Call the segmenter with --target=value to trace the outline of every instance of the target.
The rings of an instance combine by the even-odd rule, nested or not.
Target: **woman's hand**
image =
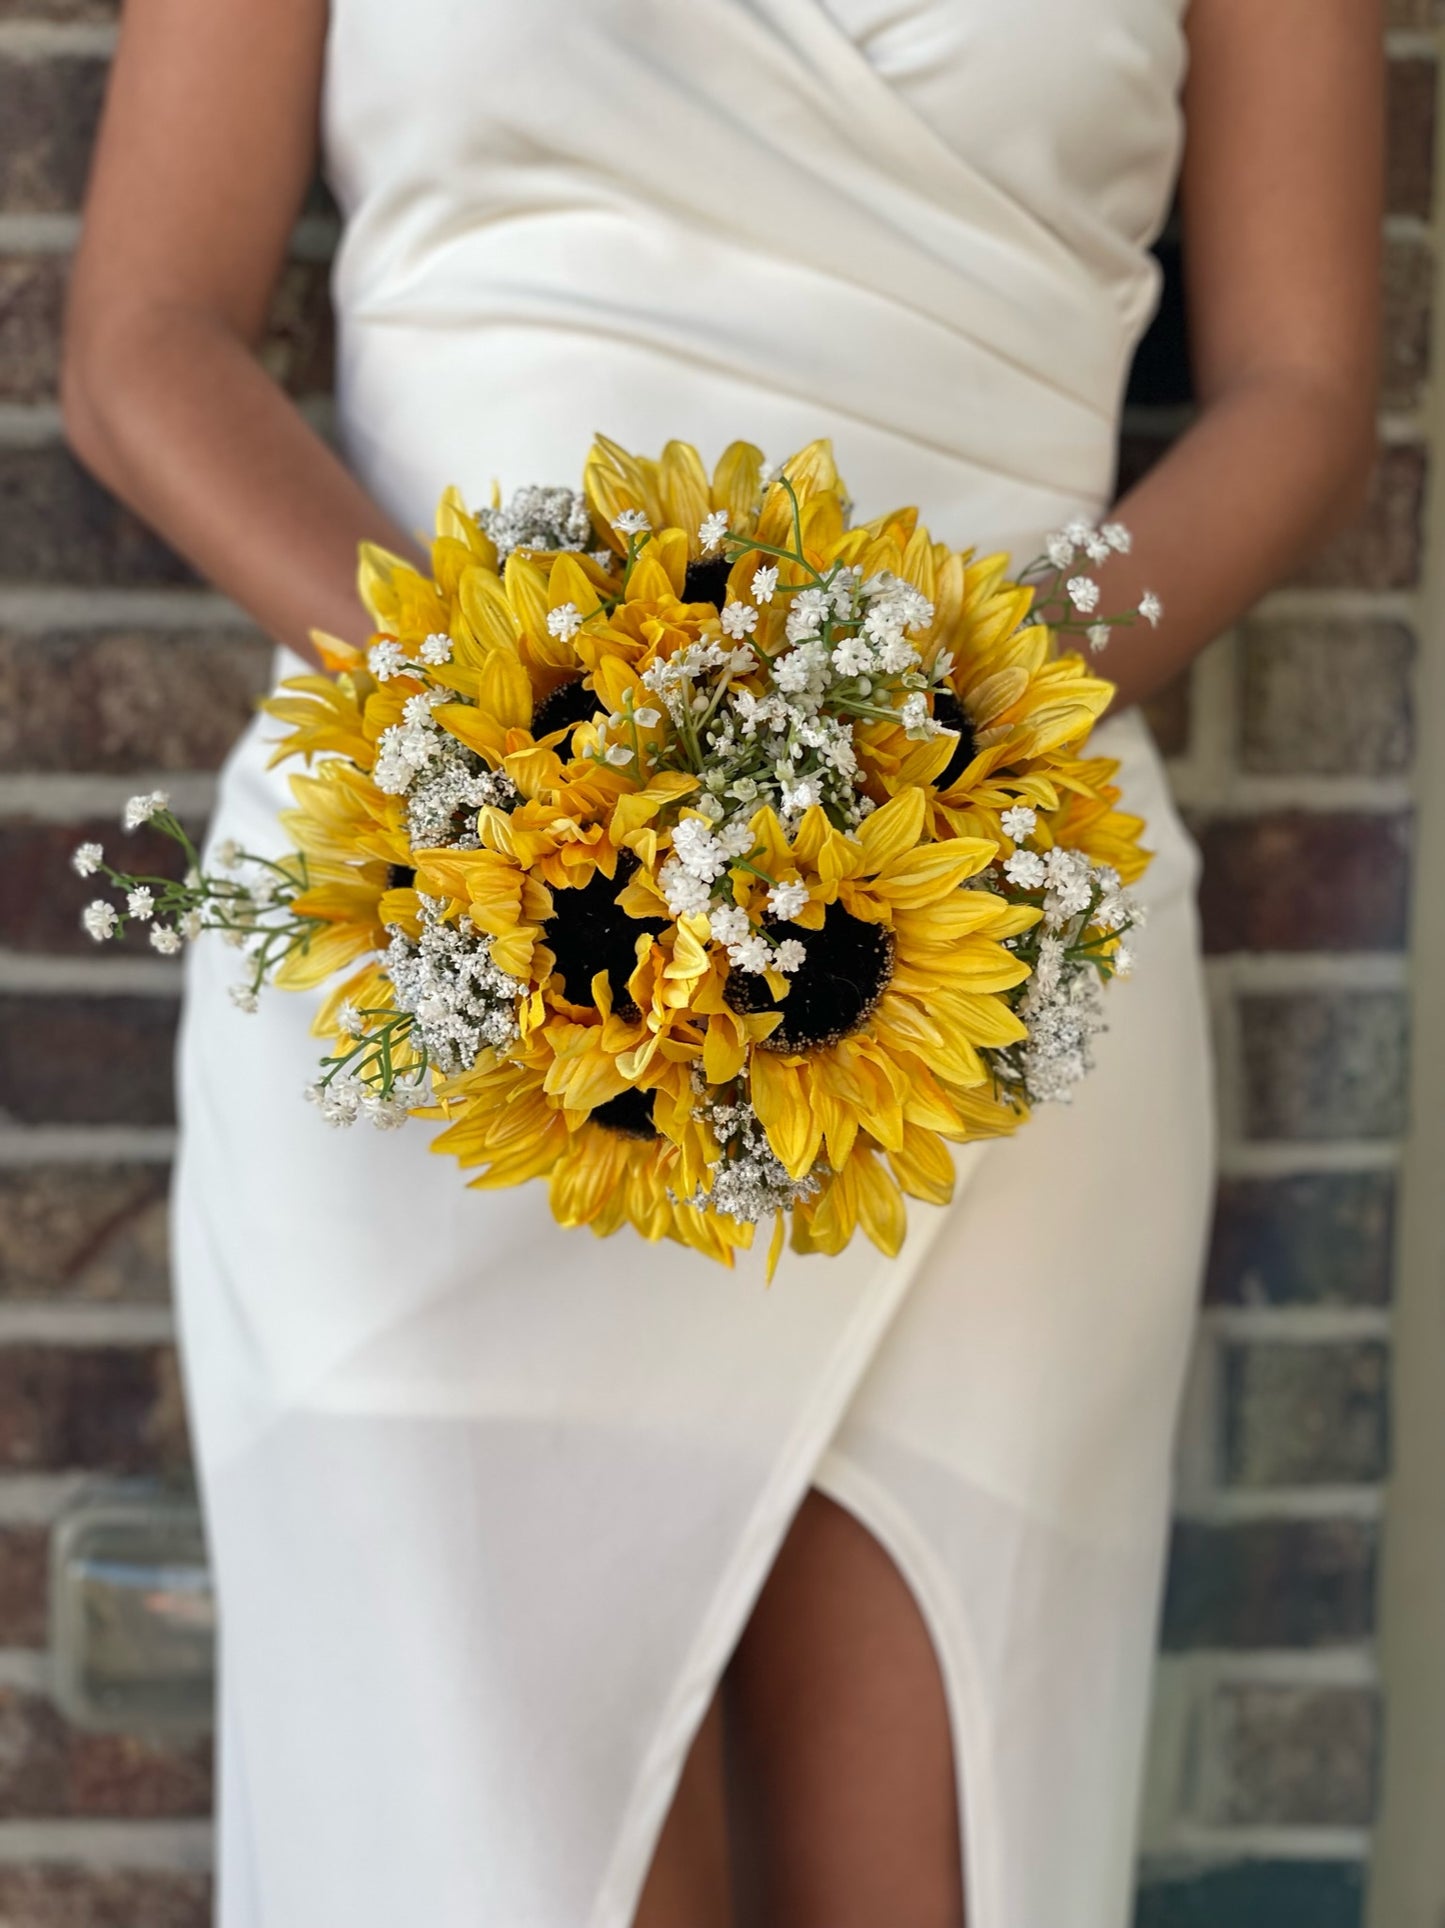
[[[1132,556],[1111,565],[1104,583],[1110,607],[1127,606],[1146,585],[1161,596],[1166,614],[1157,632],[1137,626],[1116,632],[1099,666],[1120,688],[1119,705],[1145,698],[1174,677],[1194,654],[1359,513],[1375,456],[1379,262],[1383,188],[1383,26],[1374,0],[1191,0],[1187,16],[1191,66],[1184,96],[1187,139],[1181,186],[1184,255],[1198,417],[1165,458],[1112,511],[1133,532]]]
[[[313,625],[358,640],[368,625],[355,591],[357,542],[365,536],[402,551],[412,548],[254,359],[290,232],[316,164],[317,114],[328,6],[320,0],[127,0],[87,199],[84,228],[71,285],[62,372],[62,400],[67,436],[82,462],[272,634],[306,655]]]

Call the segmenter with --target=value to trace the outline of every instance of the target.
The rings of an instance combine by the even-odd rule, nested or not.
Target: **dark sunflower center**
[[[972,761],[977,752],[975,735],[971,721],[956,697],[950,690],[941,688],[934,691],[933,710],[934,719],[948,730],[958,732],[959,740],[942,772],[935,780],[937,789],[944,789],[952,785]]]
[[[636,965],[635,941],[640,933],[658,934],[666,928],[665,920],[633,918],[615,900],[637,868],[637,859],[628,851],[620,855],[616,875],[610,880],[597,870],[581,888],[560,888],[553,891],[553,914],[542,926],[544,939],[554,956],[567,998],[576,1004],[592,1003],[591,980],[600,971],[606,971],[617,1013],[628,1018],[636,1015],[637,1007],[627,994],[626,983]]]
[[[776,939],[798,938],[807,950],[805,963],[789,978],[789,991],[783,1000],[773,997],[763,976],[734,970],[729,973],[724,994],[731,1008],[741,1013],[782,1012],[782,1022],[763,1043],[767,1049],[798,1051],[830,1045],[860,1027],[875,1008],[891,977],[895,947],[892,932],[885,926],[864,922],[836,903],[826,906],[823,928],[815,932],[792,922],[768,923],[768,934]]]
[[[654,1093],[630,1088],[593,1109],[590,1121],[620,1135],[642,1141],[655,1140],[659,1135],[653,1120]]]
[[[403,889],[413,887],[416,874],[415,868],[399,863],[393,863],[388,866],[387,889]]]
[[[682,596],[684,602],[707,601],[720,610],[726,598],[726,592],[731,563],[726,555],[689,561],[685,575]]]
[[[561,683],[535,706],[532,724],[532,736],[539,738],[559,729],[571,729],[581,722],[590,720],[599,707],[595,694],[580,675]]]

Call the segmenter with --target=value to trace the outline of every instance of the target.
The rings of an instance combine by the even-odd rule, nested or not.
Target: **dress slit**
[[[831,1448],[818,1464],[813,1483],[817,1490],[851,1514],[885,1551],[908,1588],[930,1638],[940,1672],[948,1713],[957,1800],[965,1928],[1003,1928],[1002,1904],[996,1877],[997,1843],[984,1737],[987,1727],[983,1672],[964,1612],[927,1549],[926,1539],[881,1485],[842,1452]]]
[[[637,1773],[611,1860],[586,1928],[629,1928],[687,1755],[793,1519],[826,1459],[853,1397],[947,1217],[946,1210],[918,1212],[910,1242],[910,1263],[881,1270],[874,1293],[861,1301],[830,1368],[819,1379],[755,1504],[658,1724],[656,1740]],[[974,1144],[958,1153],[959,1193],[965,1189],[987,1147]]]

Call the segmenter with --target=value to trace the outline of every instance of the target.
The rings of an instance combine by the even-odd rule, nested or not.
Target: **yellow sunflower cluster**
[[[949,549],[905,509],[856,525],[826,441],[770,470],[757,447],[734,442],[709,474],[693,447],[674,441],[653,461],[597,438],[580,489],[525,489],[474,514],[453,491],[442,500],[428,571],[366,547],[359,582],[377,631],[364,650],[318,637],[326,672],[289,680],[266,706],[287,727],[276,757],[304,756],[285,824],[303,864],[288,910],[302,936],[275,975],[286,986],[336,983],[317,1022],[332,1044],[314,1095],[336,1123],[358,1116],[360,1091],[381,1123],[416,1109],[444,1124],[432,1142],[490,1188],[543,1179],[560,1223],[676,1240],[726,1262],[770,1220],[774,1247],[837,1253],[859,1229],[890,1255],[905,1237],[905,1195],[941,1205],[952,1195],[954,1143],[1011,1132],[1088,1065],[1077,977],[1099,984],[1121,967],[1142,824],[1119,811],[1114,765],[1085,751],[1112,688],[1056,643],[1070,616],[1058,562],[1011,580],[1005,558]],[[1058,539],[1094,555],[1124,536],[1079,529]]]

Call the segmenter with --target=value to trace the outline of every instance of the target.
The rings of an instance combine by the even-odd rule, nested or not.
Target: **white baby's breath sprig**
[[[367,666],[378,682],[384,683],[400,673],[409,665],[405,650],[394,639],[384,638],[370,645],[367,654]]]
[[[1016,843],[1020,843],[1031,837],[1037,826],[1037,813],[1031,806],[1020,804],[1006,809],[1001,813],[1000,822],[1005,834]]]
[[[123,829],[130,832],[168,811],[170,799],[166,791],[158,789],[151,792],[134,795],[126,801],[122,816]]]
[[[1012,1103],[1069,1102],[1075,1087],[1092,1067],[1092,1041],[1105,1025],[1101,988],[1111,976],[1128,974],[1132,961],[1123,935],[1143,921],[1142,909],[1122,886],[1118,871],[1073,849],[1055,844],[1044,853],[1018,847],[997,866],[992,887],[1038,909],[1039,922],[1006,944],[1030,969],[1031,974],[1010,998],[1027,1031],[1022,1043],[984,1050],[1000,1095]],[[1024,828],[1020,805],[1002,815],[1000,824],[1011,838]]]
[[[582,625],[582,615],[576,604],[569,600],[559,604],[549,611],[546,620],[546,626],[549,633],[559,640],[570,641]]]
[[[698,535],[704,554],[710,554],[719,547],[728,528],[729,517],[727,509],[720,509],[711,512],[703,518],[699,526]]]
[[[1098,582],[1085,574],[1068,578],[1065,585],[1065,591],[1074,608],[1081,613],[1090,615],[1098,606],[1101,592]]]
[[[1081,555],[1092,568],[1102,567],[1115,556],[1130,554],[1133,541],[1128,527],[1115,519],[1096,527],[1079,517],[1048,536],[1041,554],[1019,573],[1018,580],[1033,590],[1033,603],[1026,621],[1042,623],[1062,634],[1081,634],[1091,652],[1098,653],[1108,646],[1115,627],[1140,620],[1156,628],[1164,613],[1161,601],[1152,590],[1143,591],[1135,608],[1110,615],[1099,615],[1104,590],[1094,575],[1082,570],[1071,574]]]
[[[81,921],[86,933],[96,942],[106,941],[116,933],[120,917],[114,907],[103,899],[96,899],[86,906],[82,913]]]
[[[326,924],[295,909],[295,901],[308,886],[306,860],[296,851],[280,862],[254,855],[228,838],[217,843],[209,866],[205,865],[184,824],[175,816],[165,791],[153,791],[130,798],[121,819],[127,829],[145,825],[177,846],[180,856],[179,875],[127,873],[107,864],[100,843],[83,843],[72,856],[72,868],[84,878],[102,873],[115,896],[95,898],[81,913],[82,928],[98,943],[124,936],[133,925],[145,928],[150,946],[161,957],[172,957],[207,930],[214,930],[246,956],[249,974],[235,991],[240,1008],[250,1010],[263,985],[291,953],[305,950]]]

